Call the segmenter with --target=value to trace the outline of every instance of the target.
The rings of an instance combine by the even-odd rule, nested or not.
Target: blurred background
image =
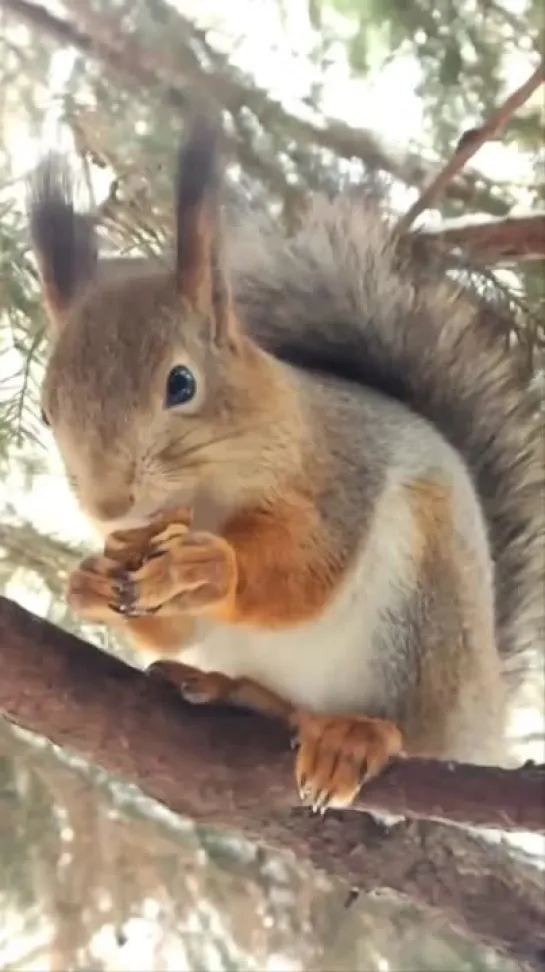
[[[0,0],[0,589],[38,614],[130,658],[129,648],[71,616],[62,599],[67,573],[93,539],[69,492],[49,434],[40,422],[39,387],[47,347],[35,267],[30,255],[24,215],[25,178],[46,148],[68,150],[80,179],[82,200],[97,213],[104,248],[123,254],[154,252],[169,240],[172,160],[193,94],[205,94],[223,108],[229,160],[229,194],[237,210],[265,211],[291,229],[310,193],[377,176],[401,214],[417,196],[419,189],[452,153],[462,133],[476,126],[533,71],[544,46],[544,0],[126,0],[67,0],[63,3]],[[272,970],[435,970],[508,969],[510,965],[400,903],[359,899],[348,907],[344,890],[291,859],[274,857],[234,836],[199,829],[67,754],[0,721],[0,968],[4,970]],[[423,220],[429,230],[545,212],[544,89],[526,102],[498,139],[484,145]],[[543,260],[474,253],[514,307],[514,339],[523,349],[530,381],[543,381],[545,275]],[[521,697],[511,731],[521,757],[543,760],[543,674],[537,666]],[[526,851],[545,857],[543,840],[525,842]]]

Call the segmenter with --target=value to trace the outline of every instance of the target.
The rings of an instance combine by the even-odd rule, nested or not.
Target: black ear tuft
[[[176,269],[179,292],[188,303],[206,313],[210,312],[212,297],[212,254],[219,229],[220,187],[221,182],[220,149],[221,127],[208,112],[194,115],[187,126],[186,135],[179,153],[176,194]]]
[[[179,294],[188,305],[202,314],[211,324],[210,336],[215,343],[228,343],[232,348],[237,345],[238,324],[232,303],[229,282],[226,274],[225,245],[221,207],[222,174],[221,155],[221,125],[207,111],[195,115],[187,127],[187,134],[179,153],[178,166],[176,221],[177,239],[176,262],[176,276]]]
[[[55,153],[51,153],[43,159],[29,180],[27,208],[32,243],[41,274],[45,298],[50,316],[54,322],[61,318],[79,290],[93,276],[97,262],[97,244],[92,217],[75,211],[73,185],[70,170],[63,157]]]
[[[188,123],[184,141],[179,151],[177,179],[177,205],[178,215],[182,217],[190,210],[200,208],[205,200],[213,198],[217,201],[221,180],[221,151],[220,147],[221,135],[220,122],[207,113],[194,116]]]

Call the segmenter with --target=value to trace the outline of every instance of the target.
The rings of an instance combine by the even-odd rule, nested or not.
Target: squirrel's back
[[[235,293],[247,325],[260,344],[279,357],[301,367],[337,375],[387,394],[430,421],[466,461],[485,515],[495,571],[497,645],[513,685],[527,662],[527,650],[538,648],[545,638],[545,606],[543,596],[545,573],[544,459],[537,404],[513,353],[506,352],[506,320],[499,307],[456,281],[435,261],[425,260],[417,245],[394,243],[389,223],[373,200],[349,196],[315,202],[300,232],[289,241],[272,231],[243,239],[233,252]]]

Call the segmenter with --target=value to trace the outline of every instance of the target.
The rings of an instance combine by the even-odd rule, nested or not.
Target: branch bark
[[[468,161],[485,142],[495,137],[505,126],[514,113],[520,108],[545,80],[545,59],[542,58],[539,65],[529,78],[503,102],[481,127],[473,129],[463,134],[453,155],[424,189],[417,200],[412,204],[399,222],[397,230],[400,235],[405,232],[419,215],[431,206]]]
[[[86,0],[70,0],[69,6],[76,11],[77,21],[59,17],[32,0],[1,0],[4,8],[34,28],[99,59],[111,69],[147,88],[160,87],[167,101],[177,109],[185,107],[195,91],[203,92],[232,115],[235,121],[242,108],[250,110],[267,133],[274,133],[285,146],[291,141],[300,147],[325,150],[340,159],[358,159],[368,169],[385,171],[409,185],[420,187],[431,176],[429,164],[416,152],[398,156],[389,152],[376,134],[365,129],[357,129],[337,119],[325,119],[323,123],[317,123],[289,113],[265,91],[230,67],[229,62],[207,46],[206,50],[214,61],[212,69],[204,69],[192,50],[191,40],[203,46],[202,31],[195,30],[190,20],[176,10],[175,17],[178,35],[186,35],[190,42],[177,48],[175,63],[167,50],[162,50],[158,56],[140,44],[134,32],[129,33],[120,25],[118,15],[114,12],[108,17],[93,10]],[[276,195],[293,197],[294,189],[276,159],[257,152],[249,140],[225,136],[224,140],[248,172],[263,180]],[[474,204],[497,216],[504,216],[509,208],[505,202],[476,184],[474,179],[463,174],[459,179],[451,179],[445,190],[446,195],[467,205]],[[166,8],[170,16],[174,16],[172,8]]]
[[[34,29],[48,34],[62,44],[68,45],[101,61],[109,68],[124,75],[140,87],[149,89],[160,88],[167,103],[179,112],[190,105],[190,96],[182,85],[173,85],[166,80],[167,71],[163,64],[156,64],[151,54],[141,50],[133,37],[127,37],[110,22],[94,33],[52,13],[32,0],[2,0],[4,7]],[[282,198],[293,194],[293,190],[288,183],[280,167],[259,156],[250,144],[242,142],[224,133],[224,144],[249,172],[262,179],[272,192]],[[200,76],[198,63],[192,51],[187,49],[185,63],[179,66],[180,72],[184,70],[189,79],[194,81],[195,75]]]
[[[292,766],[286,731],[269,720],[233,710],[191,707],[182,703],[171,688],[34,616],[6,599],[0,599],[0,709],[8,719],[61,745],[69,747],[178,812],[206,824],[242,831],[247,837],[305,858],[316,866],[366,892],[386,887],[422,905],[437,909],[454,925],[537,971],[545,966],[545,901],[543,873],[509,854],[505,848],[487,843],[457,827],[415,820],[386,828],[362,812],[331,813],[322,821],[296,805]],[[544,768],[527,768],[514,775],[462,766],[456,769],[413,761],[399,764],[367,788],[360,804],[403,813],[408,806],[412,813],[441,814],[458,806],[454,819],[475,818],[480,801],[489,808],[502,800],[510,802],[507,820],[496,818],[496,825],[513,826],[518,821],[543,826]]]
[[[545,259],[545,212],[529,216],[494,220],[481,223],[450,224],[445,222],[436,230],[419,231],[418,237],[431,242],[436,241],[450,247],[461,248],[478,256],[480,260],[489,264],[496,264]]]

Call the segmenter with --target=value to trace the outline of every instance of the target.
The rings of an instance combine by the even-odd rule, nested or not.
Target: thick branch
[[[545,60],[542,59],[539,65],[529,78],[498,107],[482,126],[465,133],[460,140],[454,154],[439,172],[424,189],[419,197],[399,221],[398,230],[400,234],[406,232],[418,215],[429,208],[480,147],[487,141],[495,137],[505,126],[511,117],[528,99],[545,80]]]
[[[230,710],[191,707],[181,703],[173,690],[21,609],[11,602],[0,598],[0,708],[11,721],[72,749],[139,787],[174,810],[201,822],[244,832],[246,836],[292,852],[366,892],[383,886],[408,895],[417,903],[439,909],[448,920],[534,969],[542,968],[545,951],[545,901],[542,872],[515,859],[499,846],[488,845],[462,830],[433,823],[400,823],[388,829],[359,812],[332,813],[324,821],[295,806],[292,760],[283,728],[267,720]],[[368,789],[368,804],[400,812],[408,804],[415,812],[442,813],[447,802],[475,810],[471,803],[511,800],[510,812],[524,819],[530,805],[543,806],[543,770],[527,769],[515,777],[465,767],[455,770],[415,762],[399,765]],[[522,784],[515,800],[508,796],[515,779]],[[483,780],[499,788],[494,794],[482,787]]]
[[[478,259],[489,264],[494,264],[545,259],[545,212],[530,216],[493,220],[481,223],[444,223],[436,230],[427,230],[419,233],[419,237],[431,241],[437,240],[447,246],[458,247],[478,255]]]

